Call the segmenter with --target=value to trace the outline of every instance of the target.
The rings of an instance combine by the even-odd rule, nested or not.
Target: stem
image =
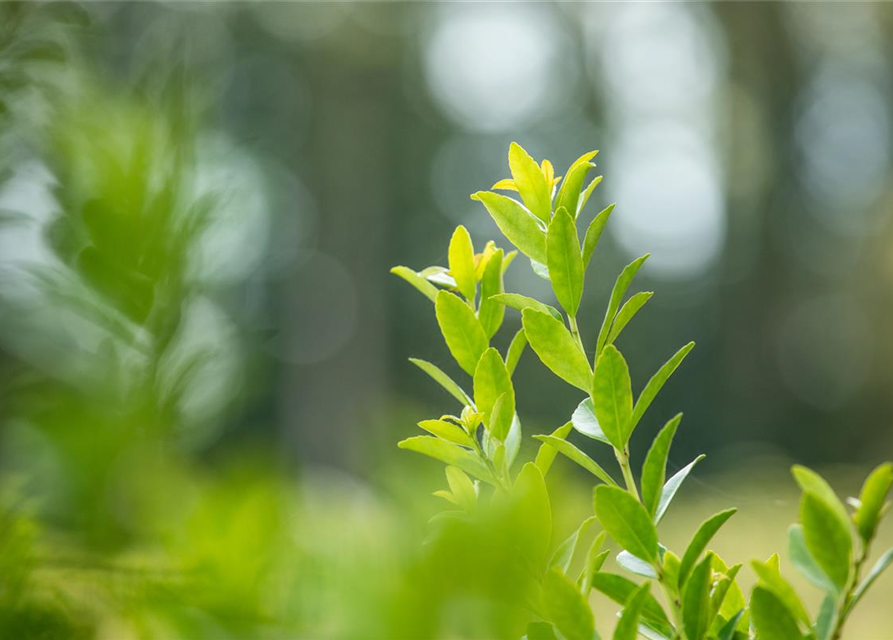
[[[854,566],[854,572],[853,579],[847,591],[842,603],[839,616],[832,635],[832,640],[839,640],[842,636],[843,626],[848,617],[854,596],[861,579],[861,572],[870,552],[870,540],[863,544],[859,555]]]
[[[640,499],[636,485],[629,462],[629,449],[619,450],[615,448],[615,456],[621,468],[627,490],[638,500]]]
[[[575,339],[581,351],[585,354],[585,350],[579,330],[576,320],[575,316],[568,315],[569,326],[572,335]]]

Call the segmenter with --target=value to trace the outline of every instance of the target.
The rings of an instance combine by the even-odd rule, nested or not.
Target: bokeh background
[[[814,465],[850,495],[871,466],[893,456],[893,4],[725,3],[22,3],[0,2],[0,638],[258,638],[517,638],[528,615],[511,604],[513,590],[485,545],[441,538],[422,545],[443,479],[439,465],[394,448],[419,420],[451,410],[446,396],[406,361],[410,355],[452,366],[427,301],[388,273],[389,266],[444,264],[450,231],[464,223],[480,247],[499,232],[471,194],[507,176],[506,150],[513,139],[560,170],[588,149],[601,149],[593,210],[619,203],[590,270],[580,329],[593,336],[617,272],[635,256],[653,253],[636,286],[657,295],[621,340],[637,387],[686,340],[699,345],[663,392],[633,443],[639,461],[662,416],[686,413],[670,462],[676,468],[707,452],[665,534],[682,544],[691,521],[729,503],[742,509],[716,547],[739,562],[781,549],[798,503],[786,471],[791,462]],[[515,377],[526,436],[547,432],[566,421],[580,398],[527,354]],[[555,508],[559,531],[570,532],[589,509],[587,477],[560,463],[554,472],[568,503]],[[883,639],[893,623],[888,575],[851,624],[854,640]],[[549,285],[519,261],[508,273],[507,289],[550,299]],[[510,311],[503,341],[520,324]],[[599,627],[612,625],[608,606]]]

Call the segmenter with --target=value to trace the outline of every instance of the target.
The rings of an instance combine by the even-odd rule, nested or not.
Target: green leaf
[[[752,622],[760,640],[796,640],[802,638],[801,634],[794,616],[774,594],[767,589],[758,586],[753,591],[751,597],[751,612]]]
[[[754,560],[751,564],[759,579],[759,585],[772,592],[785,607],[804,625],[810,626],[810,617],[796,592],[789,582],[782,577],[778,569],[767,563],[762,563]]]
[[[601,568],[610,552],[606,549],[603,553],[601,550],[606,538],[606,531],[601,531],[593,540],[587,552],[584,567],[578,580],[582,593],[587,597],[592,587],[592,578]]]
[[[723,625],[717,636],[717,640],[735,640],[735,635],[736,627],[744,615],[744,611],[743,609],[739,611]]]
[[[661,521],[674,497],[683,482],[697,463],[706,457],[702,454],[696,458],[690,463],[684,467],[668,480],[663,487],[654,518],[655,525]]]
[[[549,445],[594,475],[607,484],[616,486],[616,482],[611,477],[604,469],[588,456],[571,443],[563,439],[550,435],[539,435],[534,437],[538,440]]]
[[[439,290],[432,284],[422,276],[408,267],[404,266],[395,266],[389,271],[393,274],[403,279],[429,298],[433,302]]]
[[[703,638],[710,627],[712,621],[710,617],[710,604],[709,599],[711,587],[711,569],[712,557],[708,554],[694,569],[686,584],[682,600],[682,610],[683,624],[688,638],[697,639]]]
[[[483,191],[472,194],[472,199],[479,201],[484,205],[495,222],[506,238],[528,257],[542,263],[546,263],[545,235],[536,219],[516,201],[508,197],[490,192]]]
[[[639,620],[649,595],[649,586],[646,582],[638,588],[630,597],[623,609],[613,636],[613,640],[636,640],[638,633]]]
[[[450,489],[457,503],[469,512],[475,509],[477,501],[477,492],[474,484],[468,476],[459,467],[447,466],[445,472]]]
[[[522,322],[528,341],[543,363],[560,378],[572,385],[588,393],[592,383],[592,374],[588,361],[571,334],[563,324],[548,314],[528,308],[522,312]]]
[[[620,566],[634,574],[653,579],[657,577],[654,567],[648,562],[626,551],[622,551],[617,555],[616,560]]]
[[[800,514],[806,545],[811,555],[829,578],[842,590],[849,580],[852,557],[852,538],[848,524],[842,523],[832,507],[824,500],[813,493],[807,492],[802,495]]]
[[[587,268],[593,255],[605,227],[615,206],[611,204],[599,213],[592,221],[589,225],[585,234],[582,249],[582,254],[584,269]]]
[[[513,142],[510,146],[508,157],[510,170],[516,187],[524,203],[531,212],[543,221],[548,222],[551,215],[551,201],[552,185],[548,184],[539,165],[533,159],[521,146]]]
[[[574,429],[586,436],[610,445],[611,443],[605,435],[598,423],[591,398],[586,397],[578,406],[572,415],[571,421],[573,425]]]
[[[598,359],[591,392],[596,416],[604,434],[616,449],[623,450],[628,442],[628,427],[633,408],[631,385],[628,367],[622,355],[614,346],[607,346]]]
[[[517,414],[513,415],[508,432],[503,439],[506,450],[506,470],[510,470],[520,450],[522,435],[521,425],[519,420]],[[494,413],[499,413],[501,404],[498,400],[494,408]]]
[[[435,365],[424,360],[409,357],[409,361],[421,369],[446,390],[463,405],[468,406],[474,406],[473,402],[466,392],[445,373]]]
[[[507,530],[511,532],[511,540],[535,569],[539,573],[547,557],[551,538],[552,520],[549,496],[541,472],[533,463],[527,463],[521,469],[508,495],[508,509],[506,522]]]
[[[627,491],[614,486],[600,485],[595,490],[595,507],[596,513],[604,528],[615,541],[632,554],[651,562],[657,561],[658,552],[658,542],[656,529],[644,507]]]
[[[481,300],[479,305],[478,318],[488,338],[492,338],[498,330],[503,322],[505,312],[504,305],[493,299],[493,297],[503,292],[503,252],[500,248],[494,252],[487,262],[481,282]]]
[[[853,609],[865,593],[883,572],[893,561],[893,548],[881,556],[873,566],[864,580],[858,587],[854,593],[853,599],[848,609]]]
[[[555,458],[558,453],[557,449],[546,441],[542,441],[535,460],[536,465],[540,470],[544,477],[549,470]],[[570,432],[572,428],[571,422],[566,424],[556,429],[551,435],[552,438],[564,440]]]
[[[653,296],[653,292],[639,292],[630,297],[628,301],[621,308],[612,324],[610,332],[607,340],[607,344],[613,344],[621,332],[635,315],[647,302]]]
[[[788,531],[789,553],[791,561],[800,573],[815,586],[827,592],[837,594],[839,589],[816,562],[807,548],[802,525],[792,525]]]
[[[494,301],[521,311],[527,308],[531,308],[551,315],[558,321],[563,321],[561,313],[553,307],[540,302],[532,298],[518,294],[512,293],[503,293],[492,297]]]
[[[469,451],[449,442],[430,436],[414,436],[397,443],[399,448],[414,451],[441,461],[449,465],[455,466],[487,483],[495,484],[495,480],[489,470],[478,457]]]
[[[526,636],[522,637],[522,640],[559,640],[552,625],[544,622],[532,622],[527,625]]]
[[[457,296],[446,291],[440,291],[435,300],[435,309],[437,320],[449,350],[461,368],[469,374],[473,375],[479,359],[488,347],[488,339],[480,323],[471,308]]]
[[[531,267],[535,274],[541,278],[547,281],[551,281],[551,277],[547,265],[543,263],[537,261],[533,259],[530,259]]]
[[[583,289],[583,262],[575,222],[568,210],[562,207],[557,210],[549,225],[546,240],[547,262],[553,289],[560,304],[571,317],[576,317],[582,297]]]
[[[503,440],[509,429],[515,409],[515,395],[510,376],[497,350],[491,347],[486,350],[481,356],[474,371],[473,384],[475,402],[478,412],[482,412],[484,424],[498,440]],[[495,404],[502,395],[503,409],[498,417],[498,424],[493,424],[491,418]]]
[[[666,466],[670,447],[682,417],[681,412],[667,423],[654,440],[648,452],[643,466],[641,478],[642,502],[652,517],[656,513],[666,475]]]
[[[597,176],[588,185],[580,196],[579,203],[577,208],[578,214],[584,209],[593,191],[603,180],[603,176]]]
[[[625,605],[640,586],[622,576],[604,572],[599,572],[592,575],[592,587],[618,604]],[[656,599],[650,595],[646,597],[642,612],[642,619],[644,623],[664,636],[669,637],[673,635],[673,629],[663,609]]]
[[[578,214],[578,207],[581,193],[586,175],[595,165],[590,162],[599,152],[594,150],[578,158],[568,169],[557,194],[555,208],[563,207],[576,218]]]
[[[526,334],[521,327],[516,333],[511,342],[507,351],[506,360],[506,368],[510,376],[513,375],[519,360],[527,345],[527,341]]]
[[[595,634],[594,617],[586,599],[573,582],[556,568],[552,568],[546,573],[543,583],[543,602],[550,620],[562,635],[569,640],[592,640]]]
[[[820,475],[808,468],[795,464],[792,468],[792,474],[803,492],[810,493],[823,501],[835,514],[841,525],[845,527],[849,526],[850,520],[845,507],[838,497],[833,489]]]
[[[827,595],[823,600],[818,614],[816,620],[814,629],[815,633],[815,640],[831,640],[838,617],[836,600],[832,595]]]
[[[423,420],[417,424],[426,431],[445,440],[468,447],[472,446],[472,441],[469,435],[463,429],[452,423],[444,420]]]
[[[626,266],[618,277],[613,288],[608,307],[598,337],[596,347],[596,360],[600,355],[604,347],[605,347],[611,326],[616,316],[622,300],[629,286],[637,273],[650,254],[646,254]]]
[[[571,535],[562,542],[554,552],[549,562],[550,567],[555,566],[559,568],[562,572],[566,574],[572,561],[581,538],[585,537],[589,529],[596,521],[596,517],[592,516],[585,520]]]
[[[860,504],[853,517],[854,522],[863,540],[868,542],[873,538],[882,513],[887,495],[893,483],[893,464],[885,463],[876,468],[868,477],[864,483],[861,491],[859,500]]]
[[[703,522],[693,537],[681,561],[679,572],[679,584],[680,588],[685,585],[691,571],[701,554],[706,548],[709,542],[722,526],[737,510],[733,508],[723,511],[712,516]]]
[[[629,431],[631,434],[652,402],[669,378],[678,367],[687,355],[695,346],[694,342],[690,342],[682,348],[654,374],[638,397],[632,415]]]
[[[464,226],[460,225],[454,231],[449,245],[448,258],[450,273],[455,281],[458,289],[467,300],[474,300],[476,293],[476,284],[474,256],[474,250],[470,234]]]

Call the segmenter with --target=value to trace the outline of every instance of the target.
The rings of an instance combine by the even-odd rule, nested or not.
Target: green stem
[[[585,350],[579,330],[576,320],[575,316],[568,315],[568,320],[571,333],[581,351],[585,354]]]
[[[853,579],[842,602],[837,622],[835,626],[834,632],[831,636],[832,640],[839,640],[842,636],[843,627],[848,617],[854,596],[861,579],[861,572],[866,561],[870,553],[870,540],[863,544],[859,555],[854,566]]]
[[[627,490],[638,500],[640,499],[633,474],[629,462],[629,454],[628,449],[620,450],[614,448],[615,456],[621,468]]]

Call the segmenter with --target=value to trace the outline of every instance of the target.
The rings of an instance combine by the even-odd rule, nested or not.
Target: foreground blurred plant
[[[430,361],[411,360],[462,404],[462,412],[418,423],[430,435],[408,438],[398,445],[445,462],[448,488],[435,493],[457,507],[440,515],[440,522],[472,522],[483,512],[498,519],[510,534],[504,541],[515,553],[513,561],[538,586],[525,595],[525,606],[539,618],[527,627],[527,640],[591,640],[599,637],[587,598],[593,587],[623,607],[613,639],[630,640],[639,635],[655,640],[690,639],[830,640],[842,637],[843,625],[866,591],[893,560],[892,548],[865,574],[878,523],[890,508],[885,499],[893,482],[893,464],[880,465],[868,478],[858,499],[850,498],[850,513],[822,477],[801,466],[792,471],[802,490],[800,521],[789,530],[789,557],[800,572],[826,594],[820,610],[812,617],[779,569],[778,555],[751,565],[758,579],[748,601],[736,580],[742,565],[729,566],[707,546],[735,509],[723,510],[699,525],[686,549],[679,555],[659,542],[658,526],[685,478],[704,456],[700,456],[666,480],[667,457],[682,414],[673,417],[654,438],[637,481],[630,463],[630,438],[656,396],[695,344],[688,343],[661,366],[634,400],[627,363],[614,342],[653,293],[639,292],[622,301],[647,254],[627,265],[616,280],[590,359],[577,320],[584,288],[585,272],[614,206],[603,209],[588,225],[581,245],[576,224],[601,175],[583,187],[597,152],[586,153],[571,165],[562,180],[547,159],[538,165],[518,144],[512,144],[508,157],[512,178],[498,182],[492,189],[517,192],[521,201],[488,190],[471,196],[483,204],[505,237],[529,258],[535,273],[548,280],[564,312],[525,295],[504,292],[503,274],[518,252],[506,253],[491,241],[477,254],[468,231],[459,225],[450,241],[447,267],[432,266],[418,272],[402,265],[391,270],[431,299],[447,348],[463,371],[472,377],[472,395]],[[541,443],[536,459],[513,472],[522,437],[512,376],[527,343],[551,372],[586,394],[568,422],[550,434],[535,436]],[[600,482],[594,492],[594,511],[567,540],[553,546],[550,498],[544,479],[559,452],[587,470]],[[572,429],[612,449],[622,482],[567,439]],[[502,323],[506,306],[521,311],[522,325],[503,356],[490,342]],[[627,572],[649,579],[641,583],[602,570],[609,552],[601,550],[607,534],[623,549],[615,558]],[[596,522],[604,529],[589,545],[581,571],[570,573],[573,559]]]

